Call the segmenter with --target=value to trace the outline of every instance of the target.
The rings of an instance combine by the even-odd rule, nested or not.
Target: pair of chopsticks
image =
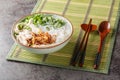
[[[92,24],[91,26],[92,19],[90,19],[88,26],[87,24],[83,24],[80,26],[84,29],[82,30],[85,30],[85,33],[82,40],[80,44],[75,44],[78,45],[78,49],[79,50],[73,49],[77,51],[74,51],[73,55],[72,56],[70,63],[70,65],[75,66],[76,66],[76,65],[78,61],[78,66],[82,67],[84,63],[84,59],[86,54],[86,49],[89,36],[89,34],[91,30]]]

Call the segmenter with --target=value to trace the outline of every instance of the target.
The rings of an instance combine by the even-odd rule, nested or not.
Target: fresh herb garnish
[[[19,30],[23,30],[24,26],[24,24],[19,24],[18,27]]]
[[[21,22],[25,22],[28,23],[29,21],[32,17],[33,16],[29,16],[27,17],[22,20],[21,21]]]
[[[28,26],[24,26],[24,29],[31,30],[33,30]]]
[[[48,14],[50,15],[46,14],[34,14],[34,15],[26,17],[26,18],[21,21],[22,22],[28,22],[32,17],[33,21],[33,24],[37,26],[40,25],[44,26],[49,25],[53,26],[54,30],[55,29],[59,28],[65,25],[65,22],[63,20],[56,18],[55,19],[52,15]]]
[[[24,24],[19,24],[18,27],[19,30],[27,29],[28,30],[32,30],[30,27]]]
[[[13,34],[16,39],[16,36],[19,35],[19,33],[15,32]]]
[[[48,27],[45,28],[49,31],[50,31],[50,28]]]

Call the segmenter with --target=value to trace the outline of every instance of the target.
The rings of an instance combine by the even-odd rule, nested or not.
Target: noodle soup
[[[65,18],[59,15],[55,14],[41,13],[36,13],[38,14],[33,14],[25,17],[19,20],[15,25],[12,32],[14,37],[16,41],[24,46],[32,48],[45,48],[49,47],[48,48],[58,45],[58,46],[66,41],[71,37],[73,30],[71,23]]]

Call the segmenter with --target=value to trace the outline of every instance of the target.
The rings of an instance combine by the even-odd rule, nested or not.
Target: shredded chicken
[[[36,34],[32,32],[31,35],[32,33],[32,38],[27,40],[27,42],[29,45],[28,46],[34,45],[38,45],[45,44],[43,45],[50,44],[51,44],[55,42],[56,40],[56,36],[54,36],[56,35],[52,36],[47,32],[41,32],[38,34]]]

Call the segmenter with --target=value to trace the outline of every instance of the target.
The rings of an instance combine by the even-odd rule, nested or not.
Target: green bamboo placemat
[[[114,44],[116,32],[117,31],[119,15],[120,14],[119,3],[120,1],[118,0],[38,0],[38,1],[35,7],[32,12],[32,13],[41,12],[51,12],[55,13],[60,14],[67,17],[72,23],[74,27],[74,33],[71,40],[70,41],[64,48],[59,51],[55,53],[49,54],[45,61],[43,61],[43,57],[45,57],[44,55],[36,54],[26,51],[22,49],[15,43],[12,47],[7,57],[7,60],[9,60],[25,62],[37,64],[39,64],[51,66],[64,68],[78,70],[88,71],[92,72],[103,73],[107,74],[109,69],[110,62]],[[81,69],[81,67],[74,67],[69,65],[69,64],[76,41],[80,31],[82,31],[82,33],[84,33],[80,28],[80,24],[84,23],[88,23],[88,21],[91,17],[93,19],[93,23],[97,25],[97,26],[99,25],[101,21],[106,20],[110,21],[111,26],[111,30],[109,34],[106,39],[106,44],[105,42],[103,53],[100,67],[98,70],[94,70],[93,67],[93,65],[98,46],[99,46],[99,42],[100,40],[98,32],[92,32],[90,35],[87,47],[85,61],[84,65]]]

